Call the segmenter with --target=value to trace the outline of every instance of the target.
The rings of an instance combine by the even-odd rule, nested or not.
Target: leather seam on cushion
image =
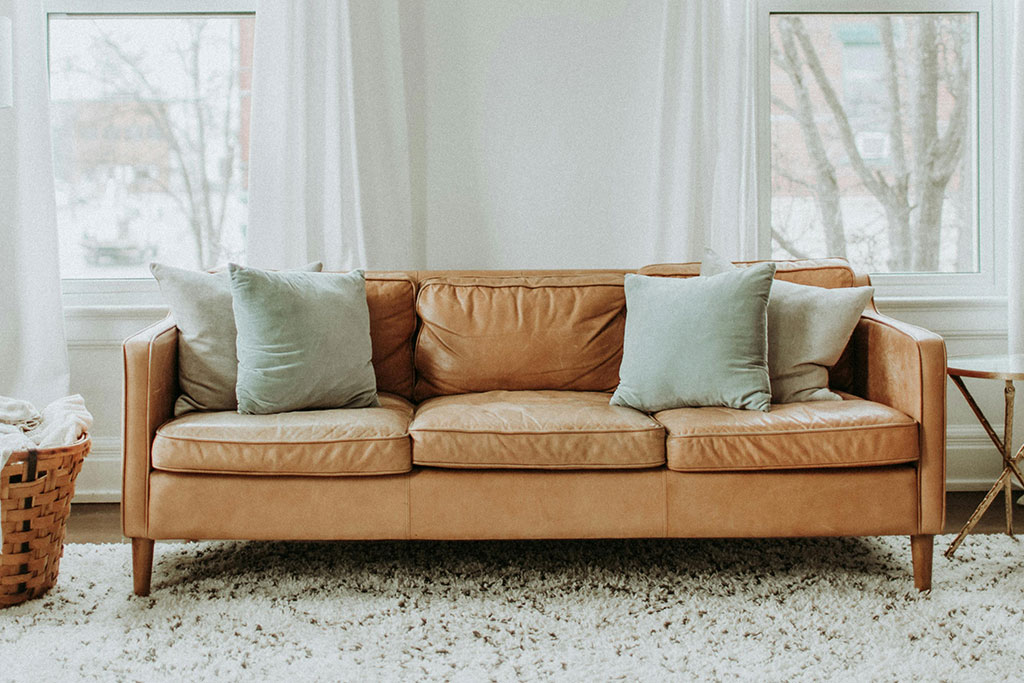
[[[623,288],[622,284],[596,282],[570,283],[541,283],[537,284],[515,283],[467,283],[445,282],[428,282],[421,286],[417,299],[427,287],[433,287],[482,288],[480,287],[503,289],[510,288],[533,289],[564,288],[599,287],[609,287],[619,289]]]
[[[168,313],[164,320],[171,318],[175,325],[169,326],[150,337],[147,350],[146,383],[146,422],[145,426],[146,434],[146,471],[145,496],[144,500],[145,506],[145,521],[146,537],[150,536],[150,502],[151,498],[150,481],[150,475],[154,468],[152,451],[155,434],[151,437],[150,430],[152,403],[152,384],[153,352],[154,346],[160,337],[172,331],[178,333],[176,322]],[[159,321],[153,324],[158,325]],[[159,432],[159,426],[156,431]]]
[[[410,428],[409,432],[410,436],[419,433],[450,433],[484,435],[513,436],[581,435],[610,434],[628,434],[632,433],[641,434],[651,432],[665,432],[665,427],[658,427],[640,429],[598,430],[531,431],[506,431],[482,430],[434,428]]]
[[[286,446],[348,443],[375,442],[395,440],[403,440],[409,438],[409,432],[399,436],[377,437],[363,437],[359,438],[309,441],[268,441],[264,440],[250,441],[215,439],[208,439],[192,437],[171,435],[159,432],[161,428],[157,428],[157,436],[166,439],[189,442],[206,443],[212,443],[228,445],[282,445]]]
[[[811,272],[821,270],[840,270],[845,272],[854,273],[853,268],[847,265],[842,264],[826,264],[796,268],[787,268],[776,271],[782,273]],[[759,261],[741,261],[736,263],[744,266],[755,265],[763,263],[770,263],[783,264],[792,263],[792,261],[763,260]],[[688,265],[698,265],[695,263],[662,263],[658,264],[651,264],[642,268],[651,268],[675,266]]]
[[[920,393],[918,402],[920,406],[919,411],[923,421],[925,418],[925,384],[924,367],[925,361],[920,340],[913,340],[917,358],[918,378]],[[921,533],[923,528],[924,504],[924,491],[922,487],[921,472],[922,468],[919,463],[915,476],[917,487],[917,533]],[[919,454],[923,454],[925,450],[924,445],[925,433],[922,428],[918,433],[918,446]],[[1004,452],[1009,449],[1004,445]],[[946,475],[943,471],[943,480]],[[1012,528],[1012,519],[1010,525]]]
[[[860,320],[865,320],[871,323],[878,324],[884,327],[892,330],[913,342],[917,348],[919,362],[920,360],[920,344],[928,339],[921,339],[915,336],[901,326],[892,324],[887,318],[885,314],[875,311],[876,315],[862,315]],[[926,333],[931,331],[924,330]]]
[[[455,469],[598,469],[634,469],[660,467],[667,462],[663,459],[657,461],[637,463],[525,463],[464,462],[432,461],[417,460],[414,454],[413,465],[443,467]]]
[[[406,526],[406,539],[410,540],[413,538],[412,529],[412,474],[405,478]],[[411,473],[414,468],[411,462],[409,472]]]
[[[286,471],[261,472],[249,470],[199,469],[190,469],[174,467],[162,467],[154,468],[160,471],[184,474],[215,475],[238,475],[265,477],[269,476],[320,477],[357,476],[370,476],[404,474],[412,470],[411,464],[407,469],[385,470],[348,471],[334,471],[330,472],[318,471],[295,472]]]
[[[821,271],[837,270],[853,274],[854,272],[852,268],[837,264],[835,265],[826,265],[796,268],[791,268],[781,269],[776,272],[781,274],[786,273],[797,273]],[[776,261],[769,260],[765,261],[735,262],[738,264],[747,267],[764,263],[788,263],[785,261]],[[652,264],[642,268],[648,268],[667,267],[685,265],[692,265],[690,264],[682,264],[666,263],[664,264]],[[700,276],[695,273],[693,277]]]
[[[663,538],[669,538],[669,499],[668,492],[667,457],[667,452],[666,454],[666,468],[662,472],[662,484],[663,506]]]
[[[784,269],[777,271],[781,273],[812,272],[817,271],[838,270],[852,274],[853,274],[852,267],[837,265],[823,265],[799,268]],[[765,261],[755,263],[762,263],[767,261]]]
[[[678,472],[715,472],[748,471],[797,470],[825,469],[830,468],[846,468],[879,466],[916,463],[920,457],[911,459],[902,458],[898,459],[855,461],[833,462],[814,464],[805,464],[785,465],[781,464],[763,465],[745,465],[714,467],[695,466],[683,467],[677,466],[673,467],[671,459],[668,460],[668,469]]]
[[[714,432],[683,434],[673,434],[669,432],[667,438],[672,439],[705,438],[754,437],[765,437],[778,435],[807,434],[821,435],[835,432],[858,431],[873,429],[882,429],[905,428],[919,426],[915,420],[910,422],[891,423],[845,427],[834,427],[822,429],[803,429],[773,430],[738,432]]]
[[[379,282],[396,282],[409,284],[415,287],[415,286],[411,278],[406,277],[384,276],[365,274],[364,276],[367,281],[371,280]],[[326,272],[346,272],[344,271],[323,271]]]

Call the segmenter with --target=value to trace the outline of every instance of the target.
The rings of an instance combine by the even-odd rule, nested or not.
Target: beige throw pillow
[[[776,280],[772,287],[768,307],[768,364],[773,404],[822,400],[841,400],[840,396],[829,390],[828,368],[838,361],[873,294],[873,287],[838,288],[830,289]],[[708,249],[701,265],[701,276],[713,275],[735,269],[735,265]]]

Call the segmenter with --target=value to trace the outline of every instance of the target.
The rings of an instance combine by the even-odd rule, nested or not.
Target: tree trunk
[[[928,16],[920,16],[917,21],[914,44],[914,53],[917,57],[917,78],[915,98],[915,119],[912,135],[914,154],[913,185],[913,203],[917,210],[913,228],[913,245],[912,268],[916,271],[938,271],[942,207],[945,182],[938,185],[933,177],[933,168],[936,160],[938,136],[937,118],[938,92],[938,61],[935,18]]]
[[[958,165],[959,186],[955,195],[955,202],[957,217],[957,246],[955,268],[957,272],[968,272],[976,270],[977,266],[975,259],[975,220],[973,154],[972,136],[965,135],[963,144],[964,148]]]
[[[916,245],[913,255],[912,267],[915,272],[934,272],[939,270],[940,240],[945,189],[948,179],[928,179],[922,191],[919,195],[919,201],[916,225],[915,223]]]
[[[890,272],[898,272],[909,268],[911,261],[911,241],[909,192],[909,176],[904,147],[903,115],[899,87],[899,65],[891,16],[885,15],[878,20],[885,64],[885,84],[888,97],[887,110],[888,134],[893,167],[893,178],[891,184],[884,184],[884,196],[875,193],[886,213],[889,248],[887,267]]]
[[[813,165],[815,178],[814,191],[815,203],[821,217],[828,256],[846,257],[846,239],[840,203],[840,193],[835,168],[829,159],[814,117],[814,111],[799,55],[794,41],[792,20],[787,18],[779,21],[779,31],[782,43],[781,63],[793,86],[797,102],[796,115]]]
[[[887,268],[889,272],[896,272],[907,271],[911,266],[912,261],[911,254],[912,250],[911,239],[911,212],[909,204],[906,200],[907,187],[905,181],[902,185],[902,195],[903,201],[895,201],[881,202],[887,218],[889,249],[887,259]]]

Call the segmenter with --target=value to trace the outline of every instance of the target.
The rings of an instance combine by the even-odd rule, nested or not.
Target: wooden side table
[[[947,374],[961,392],[977,418],[996,447],[1003,460],[1004,467],[1001,474],[944,554],[947,558],[951,558],[959,546],[1002,490],[1005,498],[1006,534],[1013,536],[1013,505],[1011,481],[1014,477],[1024,487],[1024,477],[1019,466],[1024,456],[1024,446],[1012,456],[1010,450],[1013,445],[1013,418],[1015,391],[1013,381],[1024,380],[1024,355],[1003,355],[955,357],[947,360]],[[997,435],[963,382],[963,377],[1004,380],[1004,432],[1002,440]]]

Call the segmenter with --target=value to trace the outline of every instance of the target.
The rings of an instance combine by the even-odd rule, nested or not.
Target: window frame
[[[996,112],[1009,112],[1009,101],[1005,92],[996,91],[995,83],[1009,83],[1005,60],[996,60],[995,55],[1008,48],[1006,27],[1009,7],[1005,0],[758,0],[756,23],[756,77],[755,110],[758,221],[751,236],[759,258],[771,258],[771,189],[770,24],[771,14],[973,13],[977,15],[977,36],[975,62],[977,85],[973,108],[977,123],[976,158],[978,272],[965,273],[871,273],[872,284],[876,287],[876,296],[925,299],[1005,296],[1007,264],[1005,244],[1007,236],[1005,202],[997,202],[996,197],[1006,197],[1006,174],[996,173],[996,169],[1004,167],[1009,143],[1008,131],[997,135],[995,126]]]
[[[47,39],[46,54],[49,61],[49,22],[52,17],[88,17],[117,15],[132,16],[211,16],[235,14],[256,14],[258,0],[43,0],[43,9],[47,24]],[[151,277],[129,278],[66,278],[62,276],[61,281],[64,304],[73,306],[90,305],[144,306],[162,303],[157,283]],[[46,73],[49,78],[49,65]]]

